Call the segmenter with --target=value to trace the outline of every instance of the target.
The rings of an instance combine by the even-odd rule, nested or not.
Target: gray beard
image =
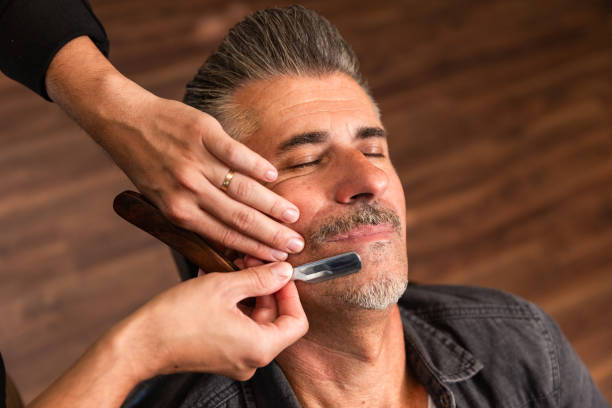
[[[408,281],[407,277],[397,277],[394,279],[386,277],[381,279],[374,280],[358,288],[352,288],[343,293],[339,296],[340,300],[349,305],[371,310],[383,310],[396,303],[405,291],[407,287]]]

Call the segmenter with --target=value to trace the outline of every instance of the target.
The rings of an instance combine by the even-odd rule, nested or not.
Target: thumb
[[[229,291],[233,301],[237,302],[245,298],[266,295],[274,293],[283,287],[291,278],[293,271],[292,266],[286,262],[276,262],[257,266],[235,272],[227,273],[228,282],[231,287]]]

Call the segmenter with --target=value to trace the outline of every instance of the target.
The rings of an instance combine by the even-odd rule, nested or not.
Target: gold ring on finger
[[[231,169],[229,169],[220,187],[221,190],[225,192],[228,190],[230,183],[234,175],[234,171]]]

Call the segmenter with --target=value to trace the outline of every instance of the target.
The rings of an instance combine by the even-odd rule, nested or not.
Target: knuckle
[[[277,248],[283,248],[286,240],[284,233],[281,228],[277,228],[272,237],[272,245]]]
[[[304,315],[303,318],[299,320],[300,329],[300,333],[302,337],[304,335],[308,332],[309,328],[309,323],[306,317]]]
[[[240,381],[246,381],[250,379],[254,374],[256,370],[252,368],[248,368],[250,369],[244,369],[238,370],[234,378]]]
[[[273,201],[269,209],[269,214],[275,217],[276,218],[280,218],[280,217],[285,206],[282,200],[276,199],[278,200],[273,200]]]
[[[193,171],[186,167],[180,167],[175,171],[175,175],[178,185],[192,192],[196,192],[200,191],[201,187],[200,179]]]
[[[270,248],[266,245],[257,241],[251,241],[253,242],[249,242],[248,250],[248,254],[261,259],[267,259],[267,257],[271,256],[270,252]]]
[[[263,344],[258,345],[253,347],[249,356],[248,363],[250,366],[258,368],[267,365],[275,356],[270,357],[271,353],[270,349],[267,345]]]
[[[257,367],[263,367],[270,363],[276,356],[277,353],[273,350],[270,346],[266,345],[263,350],[262,350],[258,360],[256,361]]]
[[[198,116],[194,118],[186,123],[186,128],[185,130],[188,135],[193,137],[196,136],[201,136],[205,134],[206,124],[204,120],[198,115]]]
[[[265,355],[260,355],[253,360],[253,364],[256,368],[260,368],[266,366],[271,360],[272,359],[267,359]]]
[[[249,180],[244,180],[240,179],[242,180],[236,180],[235,187],[235,191],[237,196],[243,199],[246,199],[252,196],[254,186],[252,184]]]
[[[222,149],[222,153],[225,159],[225,161],[232,163],[236,163],[238,161],[239,155],[239,150],[235,143],[233,141],[229,140],[224,144],[224,145]]]
[[[263,268],[250,268],[249,271],[254,285],[259,288],[264,288],[268,287],[269,279],[269,275],[265,273]]]
[[[166,205],[166,216],[172,223],[177,225],[183,227],[190,223],[191,219],[192,219],[189,208],[182,200],[174,200]]]
[[[233,223],[236,227],[242,230],[247,230],[252,225],[255,220],[255,218],[253,210],[246,208],[248,209],[242,209],[235,211],[232,217]]]
[[[221,238],[220,241],[223,246],[229,248],[234,248],[237,243],[239,242],[240,238],[240,234],[237,232],[231,229],[227,229],[221,234]]]

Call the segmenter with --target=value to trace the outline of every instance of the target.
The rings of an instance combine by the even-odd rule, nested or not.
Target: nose
[[[338,172],[343,175],[337,180],[335,195],[335,200],[340,203],[349,204],[360,201],[364,201],[369,202],[373,201],[386,190],[389,182],[389,177],[385,171],[373,164],[370,158],[364,156],[362,152],[350,149],[352,150],[343,153],[344,159],[338,161]]]

